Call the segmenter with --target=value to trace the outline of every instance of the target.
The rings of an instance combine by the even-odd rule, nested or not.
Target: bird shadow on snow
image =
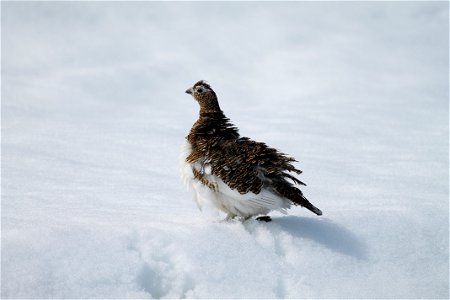
[[[333,251],[360,259],[367,260],[367,248],[365,242],[359,238],[349,230],[327,219],[316,219],[292,216],[286,216],[288,217],[274,218],[272,222],[277,225],[283,230],[290,233],[294,236],[305,239],[309,239],[322,245]]]

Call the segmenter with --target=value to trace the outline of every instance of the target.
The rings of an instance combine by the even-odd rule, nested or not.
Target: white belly
[[[268,190],[263,189],[259,194],[250,193],[240,194],[237,190],[233,190],[218,177],[211,174],[211,169],[207,162],[203,164],[203,170],[201,163],[190,164],[186,162],[186,159],[192,151],[190,143],[186,140],[182,147],[180,159],[181,171],[182,180],[186,187],[193,193],[193,197],[198,206],[201,210],[205,207],[213,207],[227,214],[228,218],[236,216],[247,218],[258,215],[265,214],[272,210],[277,210],[286,213],[285,209],[289,208],[291,205],[290,201],[279,196]],[[204,178],[217,187],[214,190],[205,185],[195,178],[193,172],[193,167],[198,171],[203,171]]]

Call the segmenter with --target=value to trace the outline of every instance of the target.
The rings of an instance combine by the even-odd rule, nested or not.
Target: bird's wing
[[[287,156],[273,148],[268,147],[266,144],[253,141],[247,138],[239,138],[239,139],[222,143],[221,147],[208,152],[208,159],[211,164],[213,174],[218,177],[232,189],[236,189],[241,194],[245,194],[251,192],[255,194],[259,194],[263,187],[271,186],[274,181],[285,181],[290,178],[293,182],[300,184],[304,184],[288,172],[293,172],[298,174],[302,173],[291,164],[296,160]]]

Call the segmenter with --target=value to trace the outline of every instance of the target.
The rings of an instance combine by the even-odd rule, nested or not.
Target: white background
[[[283,2],[235,2],[231,3],[181,2],[2,2],[2,265],[1,298],[347,298],[448,298],[448,287],[448,2]],[[217,93],[224,113],[239,127],[242,135],[264,142],[298,159],[297,166],[305,172],[299,178],[308,184],[302,191],[324,214],[321,218],[296,206],[288,216],[273,214],[273,223],[214,222],[204,217],[181,185],[178,168],[179,148],[198,114],[198,106],[184,91],[200,79],[208,80]]]

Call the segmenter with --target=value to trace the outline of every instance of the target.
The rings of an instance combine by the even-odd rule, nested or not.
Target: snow
[[[2,180],[1,297],[8,298],[449,298],[448,115],[448,2],[216,2],[2,2]],[[299,178],[309,185],[301,190],[324,214],[322,218],[295,206],[287,215],[272,213],[273,222],[220,222],[204,216],[183,187],[179,171],[180,146],[198,114],[198,106],[184,91],[199,79],[208,80],[218,95],[222,108],[243,134],[298,158],[297,166],[305,172]]]

